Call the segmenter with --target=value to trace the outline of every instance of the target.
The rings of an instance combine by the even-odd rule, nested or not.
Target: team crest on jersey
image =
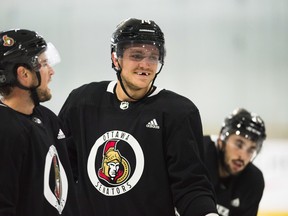
[[[104,134],[97,139],[91,150],[88,158],[87,167],[88,174],[91,182],[98,191],[104,195],[109,196],[117,196],[125,193],[131,190],[138,182],[142,174],[144,167],[144,158],[142,150],[138,142],[131,134],[122,131],[118,131],[110,131]]]
[[[46,156],[45,166],[44,177],[44,195],[48,202],[61,214],[65,206],[67,198],[68,190],[68,183],[66,174],[64,169],[62,165],[56,149],[54,145],[50,146],[49,150]]]
[[[118,140],[110,140],[105,143],[105,144],[103,152],[102,165],[100,169],[98,171],[98,177],[102,179],[108,183],[112,185],[119,185],[123,183],[129,176],[131,170],[130,165],[126,158],[122,156],[120,151],[116,148],[116,144],[120,141]]]

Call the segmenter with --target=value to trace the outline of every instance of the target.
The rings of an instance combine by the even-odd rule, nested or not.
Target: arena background
[[[287,97],[288,87],[288,0],[148,0],[144,1],[132,0],[112,0],[108,1],[92,0],[25,0],[11,0],[1,2],[0,9],[0,30],[7,30],[13,28],[25,28],[37,31],[58,48],[63,61],[55,67],[56,73],[50,86],[53,92],[53,99],[45,104],[57,114],[67,96],[72,89],[87,82],[116,79],[115,72],[111,69],[110,56],[110,37],[116,26],[121,20],[130,17],[145,19],[151,19],[157,22],[165,33],[167,53],[165,65],[161,73],[156,80],[156,85],[175,91],[188,97],[198,106],[202,117],[204,133],[209,134],[217,134],[225,116],[237,107],[243,107],[262,116],[266,123],[268,138],[264,145],[263,151],[255,161],[264,172],[266,184],[263,198],[261,202],[259,215],[263,216],[282,215],[288,215],[288,154],[288,101]]]

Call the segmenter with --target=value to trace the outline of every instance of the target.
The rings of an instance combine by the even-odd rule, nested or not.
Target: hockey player
[[[216,206],[212,186],[207,177],[207,172],[200,159],[198,145],[203,143],[202,126],[198,109],[190,100],[173,92],[156,87],[153,83],[160,72],[164,63],[165,51],[164,36],[158,25],[153,20],[142,20],[131,18],[120,23],[113,34],[111,41],[111,52],[112,66],[117,73],[118,81],[111,81],[93,82],[82,86],[72,91],[61,110],[59,115],[68,128],[71,141],[71,159],[75,166],[75,177],[78,184],[80,207],[83,216],[99,215],[112,216],[170,216],[175,215],[174,207],[176,206],[181,216],[194,216],[217,215]]]
[[[256,216],[260,200],[261,200],[264,188],[264,179],[262,173],[252,162],[261,149],[263,142],[266,137],[264,121],[257,115],[241,108],[242,109],[235,109],[224,121],[218,137],[208,136],[204,136],[205,156],[205,164],[210,172],[213,184],[216,192],[218,213],[222,216]]]
[[[69,216],[79,215],[78,212],[72,172],[65,144],[65,136],[61,128],[60,120],[53,112],[38,103],[45,102],[51,98],[51,93],[48,85],[54,72],[52,65],[60,61],[58,52],[52,44],[48,43],[40,36],[36,32],[24,29],[16,29],[0,32],[0,92],[1,96],[0,111],[0,216],[54,216],[58,215]]]

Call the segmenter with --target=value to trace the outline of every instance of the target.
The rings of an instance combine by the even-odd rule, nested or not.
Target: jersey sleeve
[[[27,139],[24,139],[24,135],[21,130],[17,130],[17,127],[13,127],[13,125],[10,121],[9,124],[3,124],[3,118],[0,124],[1,133],[0,138],[1,149],[0,154],[0,216],[4,216],[11,215],[11,216],[16,215],[16,208],[20,187],[19,189],[20,176],[22,164],[23,159],[27,156],[25,151],[26,147],[25,147]]]
[[[262,173],[257,167],[252,164],[251,163],[244,174],[245,175],[242,180],[244,181],[249,178],[249,182],[246,182],[245,186],[248,187],[244,190],[242,197],[243,202],[241,207],[239,211],[237,208],[232,209],[231,214],[233,216],[257,216],[260,201],[261,201],[265,185],[265,183],[264,178]],[[240,181],[239,179],[238,182]],[[237,186],[237,181],[236,184]]]
[[[77,157],[77,153],[75,143],[73,137],[71,133],[71,127],[69,119],[70,119],[70,113],[71,103],[73,92],[72,92],[66,100],[60,111],[58,117],[59,115],[60,120],[62,121],[64,133],[66,136],[66,140],[67,150],[73,174],[74,181],[77,182],[78,180],[78,174]]]
[[[207,170],[201,158],[203,153],[203,139],[201,118],[198,110],[196,109],[178,119],[173,123],[174,125],[169,132],[167,143],[167,163],[169,175],[171,183],[171,188],[176,206],[181,216],[196,215],[205,215],[209,213],[217,213],[214,192],[208,176]]]

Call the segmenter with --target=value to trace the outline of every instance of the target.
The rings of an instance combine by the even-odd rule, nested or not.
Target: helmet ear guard
[[[259,153],[262,147],[263,142],[266,138],[265,126],[264,122],[259,115],[255,114],[256,113],[251,113],[246,110],[242,108],[237,108],[226,118],[225,119],[222,125],[222,127],[220,131],[220,140],[224,141],[225,142],[228,137],[232,134],[240,135],[241,136],[250,140],[251,140],[256,143],[257,147],[257,153]]]
[[[0,87],[7,83],[12,83],[14,82],[13,77],[14,76],[10,76],[5,73],[5,70],[0,68]]]

